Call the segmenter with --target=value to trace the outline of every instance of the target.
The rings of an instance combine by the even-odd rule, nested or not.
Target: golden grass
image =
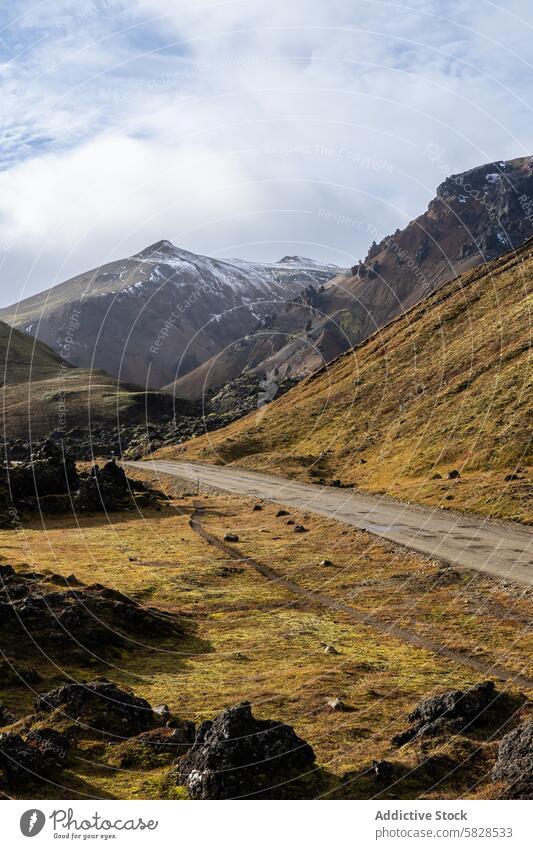
[[[418,767],[419,746],[391,752],[390,737],[407,725],[407,713],[424,696],[446,688],[468,686],[483,677],[480,673],[408,644],[290,592],[208,545],[188,525],[195,503],[203,504],[205,528],[221,537],[230,530],[240,534],[239,549],[304,587],[339,598],[364,611],[370,612],[514,670],[527,671],[532,654],[524,618],[528,619],[528,600],[480,576],[463,575],[446,587],[435,580],[436,565],[369,535],[329,520],[294,512],[292,517],[310,529],[298,536],[271,504],[256,512],[248,499],[204,495],[199,498],[180,497],[162,510],[76,520],[47,518],[45,530],[35,521],[22,532],[0,531],[0,547],[5,562],[77,577],[87,583],[98,581],[127,593],[141,602],[181,614],[189,634],[188,638],[135,644],[105,662],[92,659],[83,668],[57,653],[55,667],[42,665],[41,692],[67,675],[88,679],[98,674],[127,685],[154,704],[165,702],[176,716],[198,722],[243,699],[252,701],[255,715],[288,721],[314,747],[323,776],[323,791],[347,798],[373,795],[379,790],[365,772],[373,758],[388,757],[408,776],[388,795],[449,797],[491,795],[494,791],[486,776],[494,759],[494,745],[463,739],[434,742],[431,750],[459,760],[461,780],[446,771],[434,788]],[[87,741],[61,777],[66,791],[50,786],[43,792],[53,798],[84,796],[147,798],[184,795],[164,785],[168,763],[117,767],[117,746]],[[31,709],[32,694],[0,689],[0,698],[18,715]],[[350,710],[334,714],[326,707],[327,698],[340,696]],[[517,698],[517,688],[502,683],[499,688]],[[483,754],[469,761],[468,746]],[[334,645],[339,655],[324,653],[325,645]],[[333,561],[331,568],[318,565],[324,557]]]

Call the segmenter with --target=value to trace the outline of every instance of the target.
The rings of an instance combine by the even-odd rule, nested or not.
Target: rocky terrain
[[[5,464],[0,467],[0,524],[7,526],[18,523],[21,513],[43,513],[47,514],[113,512],[158,505],[158,499],[165,496],[146,487],[143,483],[128,478],[122,468],[117,465],[114,459],[107,462],[101,467],[95,464],[90,470],[78,473],[73,455],[64,446],[48,439],[34,446],[29,459],[18,462],[14,465]]]
[[[192,438],[221,428],[254,410],[260,415],[267,404],[279,397],[295,385],[295,381],[287,379],[266,382],[253,373],[245,373],[224,385],[217,392],[206,397],[203,402],[183,402],[174,404],[172,416],[168,402],[160,411],[145,409],[146,419],[141,423],[129,425],[128,420],[114,424],[112,418],[106,423],[95,422],[85,426],[81,425],[63,430],[56,429],[44,434],[46,440],[59,446],[77,460],[90,460],[123,456],[128,459],[139,459],[164,446],[181,444]],[[28,461],[35,449],[35,442],[28,437],[11,438],[7,435],[0,447],[0,455],[3,461]],[[42,435],[37,428],[31,428],[34,440]]]
[[[503,666],[526,675],[531,651],[527,626],[528,598],[481,576],[462,575],[335,522],[262,502],[218,496],[180,494],[168,501],[161,498],[139,510],[104,513],[80,510],[77,515],[20,513],[22,534],[12,528],[0,529],[0,648],[0,792],[11,798],[56,798],[58,782],[72,799],[94,796],[101,798],[225,799],[236,798],[527,798],[531,791],[531,715],[528,695],[509,682],[482,677],[471,668],[393,635],[392,625],[401,614],[403,628],[460,649],[492,669]],[[46,444],[32,461],[41,488],[58,489],[58,475],[75,486],[96,476],[77,471],[70,460],[51,464]],[[316,592],[346,599],[361,613],[355,621],[332,607],[325,613],[314,600]],[[197,502],[208,533],[239,548],[239,562],[198,534]],[[124,481],[120,471],[111,464],[108,481]],[[249,556],[268,567],[264,574],[253,569]],[[305,600],[293,596],[296,584],[306,593]],[[27,468],[21,464],[21,481],[27,479]]]

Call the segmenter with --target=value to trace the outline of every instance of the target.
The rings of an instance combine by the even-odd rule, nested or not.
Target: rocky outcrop
[[[452,690],[436,696],[424,699],[409,715],[411,726],[403,732],[395,736],[392,740],[393,745],[399,747],[415,739],[449,733],[458,733],[470,727],[483,720],[483,714],[496,697],[496,690],[493,681],[484,681],[465,691],[461,690]]]
[[[35,701],[35,709],[38,714],[43,713],[47,714],[57,710],[65,717],[76,721],[76,724],[92,731],[124,737],[133,737],[153,727],[155,722],[155,717],[151,706],[148,701],[135,695],[130,691],[119,687],[108,681],[103,680],[84,684],[78,683],[66,684],[37,697]]]
[[[499,747],[497,761],[492,774],[493,779],[504,782],[508,788],[506,795],[508,798],[525,799],[533,799],[533,720],[517,727],[507,734],[502,740]]]
[[[47,777],[58,765],[58,759],[51,747],[47,747],[32,740],[26,740],[19,734],[12,732],[0,733],[0,767],[4,780],[9,787],[16,787],[24,783],[33,782],[37,779]]]
[[[123,638],[137,635],[159,637],[183,633],[175,618],[158,610],[144,607],[131,598],[100,584],[79,587],[76,581],[75,588],[56,590],[51,590],[46,576],[41,574],[22,575],[6,564],[0,567],[0,628],[6,629],[5,647],[7,640],[16,648],[34,639],[41,645],[61,647],[68,645],[70,651],[78,653],[87,649],[123,646]]]
[[[3,524],[7,525],[18,517],[19,512],[38,511],[49,514],[76,512],[111,512],[125,510],[137,505],[141,507],[158,506],[159,499],[166,497],[152,490],[143,483],[128,478],[122,468],[112,459],[101,468],[97,464],[87,473],[78,474],[74,457],[64,443],[47,439],[36,446],[28,461],[0,467],[0,506],[3,512]]]
[[[199,728],[194,746],[179,765],[178,780],[186,785],[190,796],[194,799],[225,799],[260,796],[268,797],[270,792],[276,798],[280,798],[280,785],[313,768],[315,757],[311,746],[298,737],[291,726],[270,720],[258,720],[253,717],[250,703],[244,702],[222,712],[213,722],[204,722]]]
[[[84,512],[119,511],[131,506],[133,494],[125,472],[113,459],[100,468],[97,464],[93,467],[88,476],[81,480],[79,488],[74,499],[74,510]]]

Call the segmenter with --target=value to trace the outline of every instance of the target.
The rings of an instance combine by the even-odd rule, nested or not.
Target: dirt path
[[[230,492],[264,499],[277,503],[317,513],[371,532],[423,554],[446,561],[457,568],[472,569],[528,585],[533,587],[533,530],[515,523],[494,521],[471,515],[462,515],[438,509],[424,508],[358,492],[308,484],[228,466],[222,467],[172,461],[154,460],[142,462],[131,462],[126,465],[172,475],[206,486],[211,486]]]
[[[271,568],[249,557],[244,556],[240,551],[217,538],[206,530],[201,521],[203,507],[197,507],[190,521],[191,528],[209,544],[214,546],[231,558],[258,571],[262,576],[293,593],[300,598],[304,598],[310,602],[342,613],[358,623],[370,627],[408,644],[434,653],[460,665],[470,667],[489,677],[511,682],[520,687],[533,689],[533,680],[494,664],[489,663],[465,653],[452,650],[444,646],[420,636],[413,632],[386,621],[318,592],[307,590],[291,580],[284,577]]]

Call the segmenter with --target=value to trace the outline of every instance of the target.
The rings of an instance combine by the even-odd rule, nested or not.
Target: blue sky
[[[533,154],[531,107],[532,14],[529,1],[513,0],[503,3],[463,0],[406,0],[405,4],[372,0],[284,0],[206,3],[177,0],[47,0],[41,3],[3,2],[0,35],[0,83],[3,103],[0,167],[0,305],[5,305],[84,270],[136,251],[161,238],[204,254],[272,260],[293,252],[348,266],[364,254],[372,239],[395,230],[423,210],[445,176],[487,161]]]

